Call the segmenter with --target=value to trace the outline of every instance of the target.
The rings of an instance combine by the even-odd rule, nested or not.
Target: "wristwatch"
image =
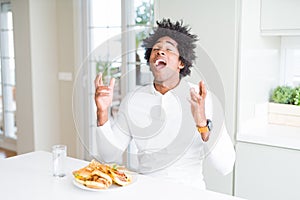
[[[198,132],[201,133],[206,133],[212,130],[212,121],[209,119],[207,119],[207,121],[206,126],[202,127],[197,126]]]

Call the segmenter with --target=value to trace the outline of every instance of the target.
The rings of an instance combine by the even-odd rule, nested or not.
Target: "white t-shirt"
[[[115,121],[110,120],[102,126],[98,127],[96,137],[98,158],[104,162],[110,162],[122,163],[124,151],[130,146],[130,149],[127,154],[128,166],[140,173],[159,178],[189,185],[203,189],[205,189],[205,184],[203,180],[202,167],[203,159],[209,159],[218,171],[224,174],[231,172],[235,161],[235,152],[230,138],[224,125],[224,115],[222,107],[216,97],[209,93],[206,98],[205,107],[206,117],[212,120],[213,124],[213,128],[208,142],[203,142],[194,122],[192,115],[189,101],[190,97],[190,87],[194,87],[198,90],[197,86],[193,85],[181,79],[180,85],[163,95],[155,90],[153,84],[137,88],[136,90],[128,94],[121,104],[118,115]]]

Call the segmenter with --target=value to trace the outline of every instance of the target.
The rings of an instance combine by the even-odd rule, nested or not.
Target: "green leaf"
[[[299,86],[295,88],[294,88],[292,96],[292,104],[300,106],[300,86]]]
[[[274,90],[271,97],[271,101],[276,102],[274,103],[291,104],[293,101],[293,89],[291,87],[287,86],[279,86],[274,89]]]

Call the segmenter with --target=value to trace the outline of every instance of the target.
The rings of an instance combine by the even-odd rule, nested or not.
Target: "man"
[[[225,174],[231,172],[235,161],[235,154],[232,143],[224,125],[224,120],[214,117],[211,110],[218,111],[218,106],[213,103],[215,97],[207,91],[202,80],[197,87],[183,80],[185,76],[190,74],[190,68],[196,57],[194,50],[196,46],[197,36],[190,33],[190,28],[181,22],[172,22],[168,19],[157,22],[158,27],[144,40],[145,56],[154,77],[153,84],[141,87],[128,94],[122,102],[116,121],[112,125],[108,115],[108,110],[111,104],[114,85],[114,79],[111,79],[109,86],[103,85],[101,74],[95,78],[95,101],[97,108],[97,144],[100,159],[105,162],[122,162],[122,157],[129,144],[136,147],[136,153],[129,153],[129,160],[135,157],[137,162],[133,168],[141,173],[160,178],[185,184],[204,189],[205,185],[202,173],[203,158],[209,159],[218,170]],[[212,123],[215,124],[212,130]]]

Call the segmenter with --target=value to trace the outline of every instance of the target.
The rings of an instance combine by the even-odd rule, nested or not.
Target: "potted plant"
[[[269,111],[268,115],[269,123],[272,124],[276,124],[292,126],[296,126],[300,127],[300,87],[279,86],[272,91],[271,97],[271,101],[269,103]]]

